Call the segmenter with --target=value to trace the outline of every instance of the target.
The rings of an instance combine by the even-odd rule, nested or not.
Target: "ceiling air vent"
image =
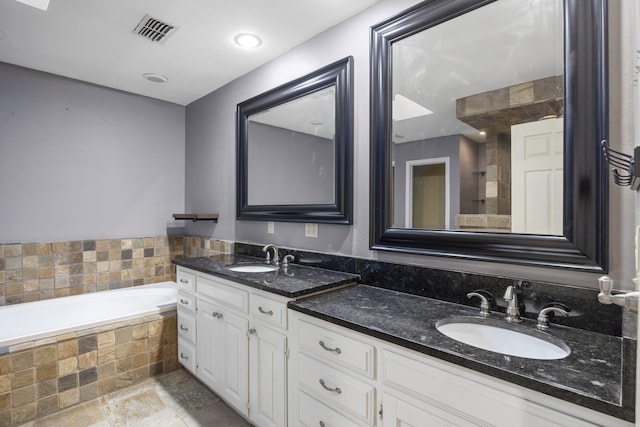
[[[153,42],[165,42],[168,37],[175,31],[175,27],[159,20],[148,15],[145,15],[136,27],[133,32],[134,33],[148,39]]]

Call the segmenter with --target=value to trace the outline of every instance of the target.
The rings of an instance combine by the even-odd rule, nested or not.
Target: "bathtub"
[[[153,284],[51,299],[0,307],[0,350],[14,345],[83,329],[87,329],[176,309],[177,285],[174,281]]]

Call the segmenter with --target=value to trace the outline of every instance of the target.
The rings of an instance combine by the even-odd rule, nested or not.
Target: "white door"
[[[250,403],[249,418],[256,425],[267,427],[286,427],[286,402],[287,398],[286,385],[286,336],[255,322],[249,331],[249,358],[250,362],[249,379],[251,385],[250,392]]]
[[[563,118],[544,120],[511,126],[511,174],[512,178],[511,189],[511,210],[512,232],[519,233],[553,235],[563,235]]]

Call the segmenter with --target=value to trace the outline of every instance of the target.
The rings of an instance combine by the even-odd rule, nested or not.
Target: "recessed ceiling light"
[[[142,75],[144,76],[143,77],[148,80],[155,83],[164,83],[168,81],[168,77],[154,73],[146,73]]]
[[[234,37],[234,42],[239,46],[247,48],[256,48],[262,44],[262,39],[255,34],[247,33],[240,33]]]

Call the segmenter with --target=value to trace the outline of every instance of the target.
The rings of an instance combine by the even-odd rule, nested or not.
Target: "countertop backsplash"
[[[491,310],[505,312],[506,304],[502,297],[507,287],[519,281],[523,280],[523,294],[526,310],[522,317],[536,319],[539,311],[548,303],[559,302],[572,309],[569,317],[555,316],[551,322],[567,326],[615,336],[623,337],[623,309],[617,306],[600,304],[597,299],[598,290],[521,279],[475,274],[453,271],[433,269],[419,266],[398,264],[345,256],[310,252],[279,247],[281,257],[291,253],[295,258],[294,263],[355,274],[361,277],[360,283],[368,285],[470,306],[477,307],[480,302],[466,297],[468,293],[479,289],[488,291],[495,299],[496,304]],[[261,245],[235,242],[235,253],[257,257],[264,257]],[[625,332],[632,329],[625,326]]]

